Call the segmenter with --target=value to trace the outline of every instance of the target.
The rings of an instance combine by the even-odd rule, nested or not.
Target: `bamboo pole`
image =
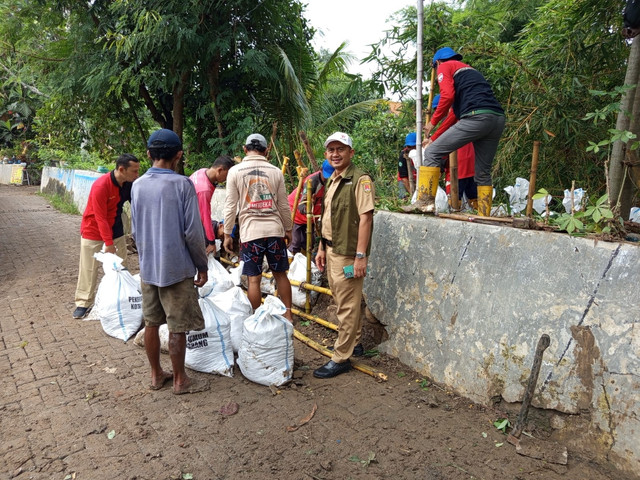
[[[302,187],[304,183],[304,179],[307,175],[308,171],[306,168],[300,167],[296,167],[297,172],[299,177],[299,180],[293,207],[291,215],[292,215],[292,221],[295,219],[295,215],[297,210],[302,193]]]
[[[450,202],[451,206],[454,211],[459,211],[460,209],[459,189],[458,176],[458,170],[457,151],[454,151],[449,154],[450,185]]]
[[[305,164],[302,161],[302,157],[301,153],[297,150],[294,150],[294,156],[296,160],[298,166],[302,168],[307,168]]]
[[[534,141],[533,145],[532,162],[531,164],[530,179],[527,204],[526,209],[526,216],[531,218],[533,207],[533,197],[535,193],[538,160],[539,154],[540,141]]]
[[[321,318],[321,317],[316,316],[309,313],[302,312],[301,310],[292,307],[292,313],[297,315],[303,318],[314,322],[318,324],[334,331],[338,331],[338,326]]]
[[[300,130],[299,136],[302,141],[304,146],[311,165],[313,167],[313,171],[319,170],[319,167],[312,149],[305,132]]]
[[[423,29],[424,25],[423,16],[423,0],[418,0],[417,5],[417,53],[416,92],[416,156],[418,161],[418,165],[422,165],[422,138],[423,124],[422,120],[423,100],[423,78],[424,74],[423,59]],[[415,188],[415,183],[414,176],[415,168],[411,159],[407,154],[407,162],[410,192],[410,201],[412,199]]]
[[[307,337],[297,330],[294,329],[294,337],[308,346],[322,354],[331,358],[332,352],[322,345]],[[371,376],[379,381],[387,381],[388,379],[387,375],[382,372],[376,370],[369,366],[359,362],[352,362],[352,366],[354,369]]]
[[[277,134],[278,126],[278,122],[274,121],[272,125],[272,131],[270,139],[269,145],[266,152],[265,153],[265,158],[269,159],[270,153],[272,146],[275,148],[275,139]],[[277,152],[276,150],[276,154],[277,156]]]
[[[312,250],[313,218],[312,194],[311,187],[312,183],[311,180],[307,180],[307,197],[306,201],[307,215],[307,228],[306,251],[307,268],[306,275],[306,283],[311,285],[311,254]],[[310,295],[310,291],[306,290],[305,313],[311,313]]]
[[[282,174],[284,175],[286,171],[289,160],[289,157],[285,156],[283,159],[282,169]]]
[[[307,290],[314,291],[331,296],[333,296],[331,290],[327,288],[314,285],[310,283],[297,281],[290,279],[291,285],[300,287]],[[229,265],[235,267],[237,267],[239,264],[223,257],[221,257],[220,260],[221,262]],[[267,272],[263,272],[262,276],[266,278],[273,278],[272,274]],[[485,216],[481,218],[486,218]]]

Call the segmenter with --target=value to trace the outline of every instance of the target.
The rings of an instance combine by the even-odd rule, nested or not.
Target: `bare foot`
[[[176,395],[180,395],[184,394],[195,393],[204,391],[209,390],[210,386],[207,380],[203,380],[195,378],[189,378],[181,385],[179,385],[174,383],[173,392]]]
[[[166,372],[162,371],[160,376],[152,379],[152,381],[148,388],[151,390],[160,390],[168,381],[173,379],[173,374],[170,372]]]

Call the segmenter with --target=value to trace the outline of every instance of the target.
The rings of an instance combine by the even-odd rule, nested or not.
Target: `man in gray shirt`
[[[204,320],[198,302],[196,286],[203,286],[207,280],[207,257],[203,241],[204,231],[200,220],[197,197],[194,186],[187,177],[177,174],[174,169],[183,154],[181,141],[177,134],[167,129],[154,131],[147,141],[147,153],[152,162],[152,167],[134,185],[131,192],[132,234],[138,248],[145,324],[144,344],[151,369],[151,390],[157,390],[173,378],[173,394],[195,393],[209,388],[208,382],[188,377],[185,370],[186,331],[204,329]],[[159,326],[165,323],[169,326],[169,352],[174,373],[164,372],[160,362]]]

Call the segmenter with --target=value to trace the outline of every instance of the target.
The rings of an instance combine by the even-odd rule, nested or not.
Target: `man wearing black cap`
[[[278,293],[287,310],[284,316],[292,322],[291,307],[292,296],[290,283],[286,273],[289,267],[286,242],[290,242],[293,225],[284,182],[284,177],[280,169],[268,162],[264,155],[267,148],[266,138],[259,134],[248,135],[243,149],[246,155],[242,162],[230,169],[227,179],[227,194],[224,207],[224,229],[225,237],[224,246],[227,251],[232,251],[233,240],[231,236],[236,219],[239,218],[240,240],[240,257],[244,263],[242,273],[248,277],[248,297],[254,309],[260,306],[262,297],[260,287],[263,260],[265,256],[276,281]]]
[[[207,280],[207,257],[203,240],[204,232],[199,214],[198,201],[194,186],[187,177],[177,174],[174,170],[183,153],[181,140],[176,133],[166,129],[154,131],[147,141],[147,153],[153,165],[134,185],[131,192],[132,218],[132,233],[138,247],[145,323],[144,343],[151,370],[150,389],[157,390],[173,378],[173,394],[195,393],[209,388],[208,382],[188,377],[185,370],[186,332],[192,330],[202,330],[205,326],[195,286],[203,286]],[[160,362],[159,325],[167,323],[169,334],[169,352],[174,373],[164,372]]]
[[[475,182],[477,186],[479,215],[490,216],[492,193],[491,167],[496,154],[498,143],[505,126],[505,113],[488,83],[480,72],[460,61],[463,57],[448,46],[437,51],[433,58],[433,69],[437,68],[437,76],[440,92],[440,100],[437,108],[424,130],[427,137],[435,126],[445,117],[452,107],[458,122],[446,131],[425,150],[424,162],[419,171],[418,208],[427,213],[435,212],[435,199],[441,167],[450,153],[472,141],[475,153]]]

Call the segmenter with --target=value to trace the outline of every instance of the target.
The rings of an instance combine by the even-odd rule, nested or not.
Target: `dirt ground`
[[[233,378],[194,374],[211,380],[210,392],[175,397],[169,388],[151,392],[147,387],[149,372],[144,349],[105,335],[99,322],[72,320],[73,302],[77,271],[80,217],[58,213],[36,194],[37,187],[0,186],[0,419],[0,479],[124,479],[128,480],[239,479],[537,479],[597,480],[629,478],[571,448],[568,466],[555,465],[519,455],[492,423],[505,414],[500,406],[484,407],[450,394],[392,358],[379,354],[363,361],[389,376],[384,383],[355,370],[330,380],[315,379],[311,372],[327,359],[295,339],[296,380],[277,391],[245,380],[237,367]],[[334,333],[312,324],[298,328],[313,339],[330,343]],[[230,402],[239,404],[238,414],[223,416],[219,409]],[[317,410],[309,422],[292,432],[286,430],[308,416],[317,405]],[[366,348],[374,350],[373,337],[368,336]],[[163,365],[170,367],[168,356],[163,354]]]

